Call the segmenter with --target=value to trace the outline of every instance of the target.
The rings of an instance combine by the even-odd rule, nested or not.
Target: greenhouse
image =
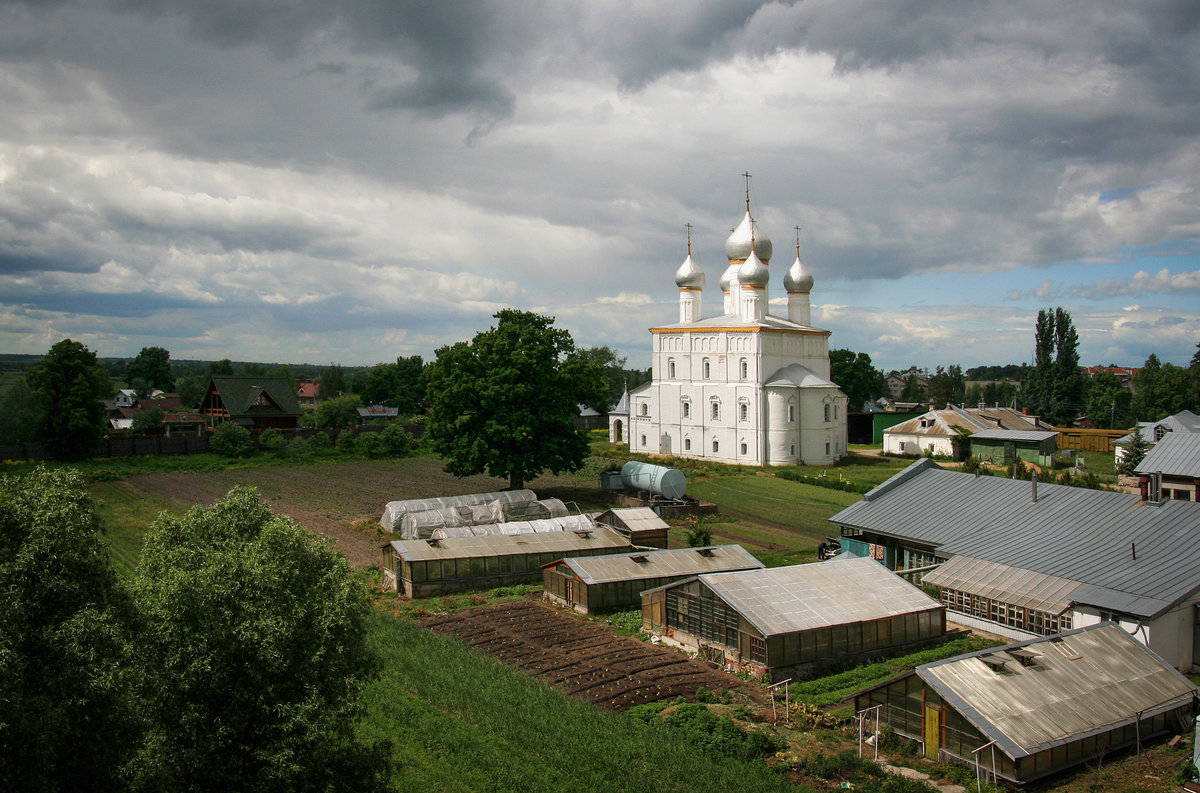
[[[421,512],[449,507],[485,505],[497,501],[507,502],[530,501],[537,499],[534,491],[527,489],[442,497],[413,499],[388,502],[384,509],[380,522],[386,531],[393,532],[401,516],[410,512]]]
[[[411,598],[428,597],[541,580],[541,565],[566,557],[599,555],[631,550],[629,543],[614,532],[602,526],[586,530],[452,538],[437,540],[395,540],[383,546],[384,587]]]
[[[562,559],[543,566],[544,596],[547,600],[586,613],[635,609],[640,605],[642,591],[704,573],[763,568],[763,564],[737,544],[722,546],[668,550],[639,550],[629,553]]]
[[[980,777],[1024,784],[1163,734],[1185,730],[1196,710],[1198,690],[1192,683],[1113,623],[1102,623],[1073,631],[975,652],[928,664],[854,695],[855,711],[864,716],[864,724],[890,727],[896,733],[920,743],[925,757],[936,760],[956,759],[977,767]]]
[[[547,499],[514,502],[510,501],[494,500],[483,504],[447,506],[423,511],[410,511],[401,515],[394,525],[401,539],[428,539],[436,529],[472,526],[565,517],[569,514],[566,506],[560,499]]]
[[[442,528],[433,530],[429,538],[437,540],[459,537],[529,534],[538,533],[589,530],[595,527],[594,521],[586,515],[570,515],[563,517],[549,518],[533,520]]]
[[[643,629],[663,637],[665,641],[696,651],[708,659],[775,680],[791,677],[806,678],[832,667],[894,653],[934,641],[945,633],[945,612],[941,605],[872,559],[852,558],[778,568],[700,575],[641,593]]]

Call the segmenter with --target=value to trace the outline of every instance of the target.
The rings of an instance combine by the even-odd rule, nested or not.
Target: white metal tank
[[[621,480],[627,488],[645,491],[673,500],[681,499],[686,493],[686,478],[680,470],[636,461],[628,461],[621,469]]]

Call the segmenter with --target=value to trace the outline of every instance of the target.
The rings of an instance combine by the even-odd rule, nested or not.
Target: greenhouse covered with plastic
[[[503,491],[431,498],[423,498],[388,502],[385,507],[380,522],[386,531],[393,532],[399,528],[398,524],[402,516],[411,512],[423,512],[452,507],[472,507],[492,504],[494,502],[511,503],[537,500],[534,491],[527,489]]]

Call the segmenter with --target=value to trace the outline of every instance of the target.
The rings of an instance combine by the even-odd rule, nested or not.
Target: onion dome
[[[675,281],[678,287],[682,289],[686,288],[697,289],[701,288],[705,284],[706,276],[704,272],[699,269],[689,253],[686,259],[677,270],[675,274]]]
[[[728,293],[730,291],[733,279],[737,276],[738,267],[732,264],[726,268],[719,281],[719,286],[722,292]]]
[[[797,257],[784,276],[784,285],[787,292],[809,292],[814,284],[814,280],[812,275],[803,264],[798,254]]]
[[[728,258],[731,262],[739,262],[744,261],[748,258],[752,248],[762,262],[769,262],[773,251],[772,243],[765,235],[756,232],[754,222],[748,210],[741,222],[728,237],[725,243],[725,251]]]
[[[765,287],[769,279],[769,271],[767,267],[753,249],[746,260],[739,269],[737,275],[739,281],[743,286],[760,287]],[[755,249],[759,247],[756,243]]]

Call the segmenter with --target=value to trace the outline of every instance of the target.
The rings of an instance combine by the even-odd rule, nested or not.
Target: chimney
[[[1038,479],[1036,475],[1031,477],[1031,502],[1036,504],[1038,499],[1037,494],[1037,487]]]

